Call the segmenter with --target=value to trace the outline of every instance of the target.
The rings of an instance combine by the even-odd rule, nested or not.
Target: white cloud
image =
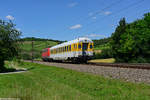
[[[91,12],[87,15],[92,16],[94,14]]]
[[[21,29],[20,28],[16,28],[16,30],[21,31]]]
[[[92,38],[99,37],[104,38],[105,36],[104,35],[96,34],[93,33],[91,34],[86,35],[86,37],[91,37]]]
[[[67,6],[71,8],[77,6],[79,4],[76,2],[72,2],[74,3],[71,3]]]
[[[70,29],[78,29],[82,27],[82,25],[80,24],[76,24],[78,25],[71,26]]]
[[[14,20],[16,18],[12,17],[14,16],[8,15],[5,17],[9,20]]]
[[[103,13],[105,14],[103,15],[109,15],[113,12],[107,11]]]
[[[93,20],[94,18],[94,20],[98,18],[96,17],[92,17]]]

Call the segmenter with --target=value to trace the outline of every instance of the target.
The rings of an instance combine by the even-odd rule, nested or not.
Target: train
[[[81,38],[77,38],[77,39],[62,43],[63,44],[59,44],[50,48],[46,48],[42,50],[42,60],[45,61],[50,61],[48,62],[55,61],[60,61],[60,62],[64,61],[68,61],[76,63],[85,63],[89,60],[92,59],[93,55],[93,50],[94,44],[92,40],[88,38],[83,37]]]

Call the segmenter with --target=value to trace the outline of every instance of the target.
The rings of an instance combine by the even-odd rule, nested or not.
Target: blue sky
[[[93,39],[97,39],[106,37],[111,36],[112,32],[114,32],[116,27],[117,26],[120,19],[124,17],[126,18],[127,22],[131,22],[142,17],[144,13],[150,12],[150,0],[1,0],[0,13],[0,19],[8,20],[12,20],[16,25],[16,28],[21,31],[22,31],[22,37],[36,37],[53,39],[62,40],[71,40],[76,38],[79,37],[85,36]]]

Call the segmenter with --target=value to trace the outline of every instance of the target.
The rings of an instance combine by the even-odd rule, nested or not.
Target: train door
[[[82,46],[82,55],[85,56],[86,56],[86,52],[88,48],[88,43],[83,43]]]

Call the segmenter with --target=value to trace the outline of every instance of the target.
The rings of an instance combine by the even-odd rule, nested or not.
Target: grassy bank
[[[91,60],[88,62],[97,63],[114,63],[115,61],[115,59],[113,58],[109,58],[107,59],[97,59]]]
[[[38,64],[27,63],[23,63],[19,66],[30,69],[29,71],[23,73],[13,74],[4,75],[0,75],[0,98],[13,97],[18,97],[22,99],[20,100],[121,100],[149,100],[150,98],[150,86],[142,84],[138,84],[123,82],[123,81],[107,79],[105,78],[90,74],[78,72],[61,68],[47,66]]]

